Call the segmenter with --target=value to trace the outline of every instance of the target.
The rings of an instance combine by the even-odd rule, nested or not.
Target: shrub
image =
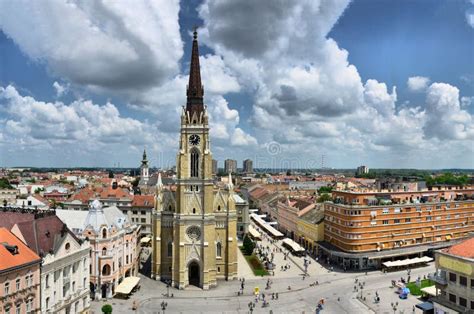
[[[101,309],[104,314],[108,314],[112,313],[112,306],[110,304],[107,304],[103,305]]]
[[[244,254],[248,255],[252,255],[253,251],[254,251],[255,245],[253,241],[246,235],[244,238],[243,243],[243,250]]]

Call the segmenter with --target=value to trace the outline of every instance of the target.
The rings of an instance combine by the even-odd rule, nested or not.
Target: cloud
[[[69,88],[70,87],[66,84],[62,85],[56,81],[53,84],[53,86],[56,91],[56,97],[59,98],[61,97],[68,92]]]
[[[408,88],[412,91],[417,92],[426,90],[430,82],[430,79],[427,77],[419,76],[415,76],[413,77],[409,77],[407,83]]]
[[[231,138],[231,144],[235,146],[242,146],[257,145],[257,140],[253,137],[250,135],[246,133],[241,129],[240,128],[236,128]]]
[[[178,21],[179,4],[178,0],[170,1],[134,1],[132,11],[129,2],[114,1],[73,2],[62,0],[50,0],[39,2],[19,1],[0,1],[0,29],[17,44],[24,53],[34,60],[45,63],[54,74],[73,83],[99,90],[137,90],[163,83],[171,76],[176,75],[179,70],[179,60],[183,53]]]
[[[427,121],[423,128],[426,138],[437,138],[441,140],[474,140],[474,125],[472,117],[467,111],[461,109],[459,98],[459,92],[458,88],[446,83],[433,83],[429,88],[427,92],[426,103],[426,107]]]

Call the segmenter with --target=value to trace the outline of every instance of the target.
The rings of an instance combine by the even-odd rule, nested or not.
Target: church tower
[[[148,183],[149,179],[149,169],[147,157],[146,152],[146,151],[144,148],[143,157],[141,162],[140,171],[140,183],[144,185],[145,185]]]
[[[207,108],[204,104],[204,89],[201,82],[197,33],[194,31],[186,107],[182,107],[179,146],[177,157],[177,177],[175,193],[163,186],[160,174],[157,182],[154,221],[154,234],[152,264],[152,276],[167,282],[178,288],[183,289],[189,285],[193,285],[206,289],[217,285],[217,279],[233,279],[237,277],[237,250],[236,215],[232,183],[223,188],[215,188],[212,177],[212,157],[210,144]]]

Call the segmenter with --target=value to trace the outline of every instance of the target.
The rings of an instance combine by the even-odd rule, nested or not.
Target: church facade
[[[203,99],[204,91],[201,83],[197,35],[194,31],[189,81],[187,89],[187,102],[181,113],[181,127],[176,166],[177,172],[176,189],[171,189],[163,185],[160,174],[156,186],[155,207],[153,215],[152,268],[152,277],[169,283],[176,288],[183,289],[191,285],[206,289],[216,286],[219,279],[229,280],[237,278],[237,243],[236,214],[233,187],[231,178],[225,187],[219,188],[214,185],[212,175],[212,157],[210,146],[208,115]]]

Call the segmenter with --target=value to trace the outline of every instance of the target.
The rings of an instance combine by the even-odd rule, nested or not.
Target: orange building
[[[36,313],[40,311],[40,268],[41,258],[6,228],[0,228],[0,313]]]
[[[380,266],[382,262],[395,259],[420,256],[435,249],[450,246],[454,241],[467,237],[469,232],[474,232],[474,187],[436,187],[429,190],[421,191],[406,191],[400,192],[380,191],[376,192],[372,191],[357,192],[353,191],[333,191],[333,202],[324,203],[325,213],[325,221],[324,240],[318,244],[325,257],[339,265],[348,268],[362,269]]]

